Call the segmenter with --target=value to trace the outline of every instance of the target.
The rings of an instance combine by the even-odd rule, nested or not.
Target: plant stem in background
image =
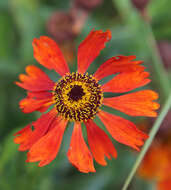
[[[161,57],[158,50],[155,38],[150,24],[149,23],[145,23],[147,34],[147,39],[146,39],[148,42],[149,50],[151,54],[152,61],[155,74],[158,80],[158,82],[162,90],[163,94],[163,98],[166,99],[168,95],[170,90],[170,86],[169,79],[166,72],[164,68],[164,64],[162,62]]]
[[[170,94],[165,104],[164,105],[162,110],[158,118],[154,124],[149,134],[149,138],[148,139],[144,145],[142,149],[142,150],[137,158],[137,161],[136,159],[135,163],[132,168],[131,171],[128,176],[123,186],[122,190],[127,190],[128,187],[136,171],[144,157],[152,142],[161,124],[169,110],[171,106],[171,91]]]

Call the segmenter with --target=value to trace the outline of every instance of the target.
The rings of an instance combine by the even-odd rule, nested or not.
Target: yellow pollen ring
[[[75,72],[77,73],[67,74],[58,81],[55,85],[53,92],[53,97],[55,104],[55,106],[58,112],[63,118],[68,120],[77,122],[81,122],[85,121],[89,119],[93,119],[97,113],[102,103],[103,98],[103,94],[101,90],[101,86],[98,84],[96,79],[91,75],[86,74],[82,74]]]

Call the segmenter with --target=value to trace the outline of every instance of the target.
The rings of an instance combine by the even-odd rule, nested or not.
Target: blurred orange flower
[[[171,188],[171,171],[170,173],[171,165],[170,161],[171,155],[171,144],[169,143],[162,143],[158,141],[154,141],[151,148],[150,148],[145,157],[142,163],[138,172],[139,172],[139,175],[145,178],[150,180],[155,179],[157,182],[157,190],[167,190]]]
[[[148,180],[155,180],[157,185],[156,184],[157,190],[166,190],[171,189],[171,172],[170,174],[171,165],[170,161],[171,155],[171,132],[170,128],[171,122],[171,111],[169,111],[165,117],[164,121],[163,121],[157,134],[156,135],[155,139],[152,144],[150,148],[146,154],[142,163],[138,171],[139,176],[140,176]],[[144,121],[139,125],[145,124],[146,128],[148,128],[153,125],[154,121],[155,120],[152,119]]]
[[[112,157],[116,158],[117,154],[112,142],[104,131],[95,124],[93,120],[96,115],[100,118],[113,138],[119,142],[132,147],[137,150],[143,145],[144,141],[148,136],[136,128],[135,124],[118,116],[102,111],[100,108],[101,104],[109,106],[132,116],[148,116],[153,117],[157,116],[155,110],[159,108],[159,104],[153,101],[158,98],[158,94],[151,90],[143,90],[126,94],[111,98],[104,98],[104,92],[125,93],[147,84],[151,81],[148,79],[149,73],[144,71],[145,67],[141,66],[142,61],[135,61],[136,56],[119,56],[111,58],[101,65],[93,75],[89,75],[85,73],[90,65],[99,54],[101,50],[105,47],[105,43],[111,39],[111,31],[102,32],[101,30],[98,31],[91,31],[87,37],[80,45],[78,49],[78,72],[70,73],[69,68],[57,44],[51,39],[45,36],[33,40],[34,56],[37,61],[46,68],[55,70],[62,78],[57,82],[53,82],[44,72],[35,66],[27,66],[26,71],[27,75],[23,74],[19,76],[20,82],[16,82],[17,85],[27,90],[28,94],[26,98],[20,101],[19,105],[24,113],[29,113],[35,111],[43,112],[40,118],[28,125],[17,133],[14,142],[20,144],[19,150],[24,151],[29,150],[27,157],[27,162],[33,162],[40,161],[38,166],[43,166],[48,164],[55,158],[58,153],[66,126],[69,121],[74,121],[74,127],[67,156],[70,162],[82,172],[95,172],[93,161],[93,157],[100,165],[106,165],[105,155],[109,159]],[[81,123],[86,125],[88,141],[91,151],[91,153],[83,137]],[[119,74],[103,85],[97,82],[105,77],[114,74]],[[54,106],[51,110],[44,114],[53,104]]]

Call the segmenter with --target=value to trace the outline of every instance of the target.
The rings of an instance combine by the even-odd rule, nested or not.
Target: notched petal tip
[[[36,111],[45,112],[54,102],[53,103],[53,99],[52,97],[48,98],[38,99],[28,97],[24,99],[22,99],[19,103],[20,109],[21,109],[23,113],[30,113]]]
[[[33,45],[34,52],[34,56],[37,61],[45,67],[51,70],[52,69],[53,69],[62,76],[69,72],[69,68],[67,64],[61,51],[55,41],[54,41],[50,38],[46,36],[41,36],[40,39],[33,39],[32,45]]]
[[[37,141],[48,131],[51,126],[52,123],[56,116],[56,112],[55,109],[52,109],[52,110],[45,114],[41,114],[43,115],[38,119],[16,133],[13,135],[17,136],[14,138],[14,142],[18,144],[20,144],[19,149],[21,151],[25,151],[30,149],[33,144]],[[34,126],[34,130],[33,128]],[[56,119],[57,121],[57,118]]]
[[[31,127],[32,124],[30,124],[28,125],[19,131],[14,134],[15,138],[14,139],[14,143],[19,144],[21,144],[27,140],[32,132]],[[19,149],[17,150],[20,150],[20,146]]]
[[[139,150],[139,147],[143,145],[145,140],[148,138],[148,135],[138,129],[135,124],[127,120],[115,115],[113,115],[103,111],[100,111],[98,115],[102,121],[113,138],[119,142],[132,147],[133,148],[137,150]]]
[[[84,74],[88,68],[89,66],[100,53],[100,52],[105,46],[106,42],[108,42],[111,38],[112,36],[110,30],[108,30],[105,32],[101,31],[103,30],[97,30],[99,31],[92,30],[88,36],[85,39],[79,46],[78,51],[78,72]]]
[[[27,66],[25,70],[26,70],[26,74],[20,74],[19,77],[20,82],[17,81],[16,84],[17,85],[20,87],[30,91],[48,91],[52,90],[54,86],[54,82],[40,69],[37,67],[33,65],[28,65],[30,66]]]
[[[52,125],[53,125],[52,129],[46,134],[39,139],[30,149],[27,155],[27,162],[35,162],[40,161],[38,166],[41,167],[46,165],[53,161],[58,153],[63,137],[64,132],[67,124],[67,121],[57,119],[59,120],[55,120]]]
[[[151,90],[142,90],[140,91],[135,92],[128,94],[126,94],[121,96],[110,98],[104,98],[103,103],[103,104],[118,110],[127,114],[131,116],[142,116],[155,117],[157,116],[157,112],[155,110],[159,109],[160,105],[156,102],[152,102],[158,98],[158,94],[155,92]]]
[[[95,172],[95,170],[93,162],[93,158],[90,151],[89,150],[86,144],[82,135],[82,132],[80,123],[75,123],[74,128],[71,139],[70,147],[67,154],[68,158],[68,159],[71,163],[73,165],[80,171],[84,173],[93,172]]]
[[[105,132],[96,125],[92,120],[87,120],[89,121],[85,122],[86,127],[87,131],[88,141],[91,151],[93,155],[93,156],[98,163],[104,166],[108,164],[107,163],[105,159],[106,157],[109,159],[113,158],[112,157],[116,158],[117,157],[117,153],[115,148],[111,141]]]
[[[138,71],[123,72],[114,77],[108,82],[106,84],[102,85],[102,91],[105,92],[122,93],[130,91],[143,86],[147,85],[151,80],[148,78],[146,77],[149,77],[149,73],[141,70],[136,70]]]
[[[106,30],[106,32],[105,32],[107,37],[107,41],[110,41],[112,37],[112,34],[110,30]]]
[[[119,73],[128,72],[144,71],[145,67],[141,65],[139,65],[143,63],[143,61],[135,61],[136,56],[130,55],[132,56],[126,56],[121,55],[113,57],[112,57],[102,64],[94,74],[94,76],[97,80],[101,80],[101,79],[110,75],[116,74]]]

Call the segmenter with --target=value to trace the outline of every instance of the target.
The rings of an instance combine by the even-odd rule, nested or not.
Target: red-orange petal
[[[138,174],[144,178],[149,180],[156,179],[159,181],[162,181],[167,179],[167,178],[171,179],[171,175],[170,171],[171,167],[170,160],[171,154],[170,143],[168,143],[156,140],[156,142],[155,140],[146,154],[139,168],[138,173]]]
[[[132,55],[130,56],[124,56],[122,55],[120,56],[113,57],[109,59],[101,65],[95,73],[94,76],[97,80],[100,80],[105,77],[114,74],[124,72],[136,71],[138,70],[142,71],[146,68],[144,66],[138,65],[144,62],[140,61],[132,61],[137,57]]]
[[[157,185],[157,190],[167,190],[171,189],[171,177],[169,178],[167,178],[158,182]]]
[[[21,108],[23,112],[26,113],[30,113],[36,111],[45,112],[54,102],[53,103],[53,98],[51,97],[52,98],[36,99],[28,97],[24,99],[23,99],[19,102],[20,110]]]
[[[55,108],[53,109],[47,113],[42,115],[38,120],[27,126],[23,129],[16,133],[17,137],[15,137],[14,142],[18,144],[20,144],[19,149],[20,151],[24,151],[27,150],[37,141],[48,131],[52,124],[54,119],[59,120],[59,119],[60,118],[56,117],[56,113],[57,115]],[[31,129],[31,126],[34,126],[34,130]]]
[[[41,36],[40,39],[34,39],[32,44],[33,46],[34,52],[34,56],[37,61],[45,67],[51,70],[52,69],[53,69],[62,76],[66,73],[70,72],[67,64],[61,51],[55,41],[54,41],[50,38],[46,36]]]
[[[23,143],[28,140],[28,139],[32,133],[31,126],[33,125],[30,124],[28,125],[13,135],[17,137],[14,138],[14,142],[17,144],[19,144]]]
[[[108,29],[106,32],[104,32],[101,30],[97,31],[91,31],[90,33],[83,42],[79,45],[78,52],[78,72],[84,74],[88,68],[89,66],[93,61],[99,54],[101,50],[105,47],[105,43],[111,39],[111,33]]]
[[[88,120],[85,124],[87,129],[87,133],[88,141],[91,151],[93,155],[93,156],[98,163],[104,166],[107,165],[105,158],[105,155],[109,160],[112,157],[116,158],[117,157],[117,153],[116,150],[111,141],[105,132],[96,125],[92,120]]]
[[[42,91],[53,90],[55,84],[42,70],[35,66],[31,65],[30,65],[26,67],[26,71],[27,75],[23,74],[21,74],[20,73],[19,78],[21,82],[16,82],[17,85],[27,90],[32,91]]]
[[[137,129],[136,125],[133,123],[127,120],[115,115],[113,115],[103,111],[100,111],[98,115],[106,127],[109,132],[115,140],[126,145],[130,146],[139,151],[139,146],[141,146],[144,144],[144,140],[148,138],[148,135]]]
[[[155,100],[158,98],[158,94],[155,92],[151,90],[143,90],[141,91],[140,91],[124,95],[116,97],[110,98],[104,98],[103,103],[103,104],[111,107],[132,116],[143,116],[156,117],[157,115],[157,113],[153,110],[157,110],[159,108],[159,104],[155,102],[152,101]]]
[[[149,74],[148,72],[136,71],[134,72],[126,72],[119,74],[112,79],[108,82],[102,86],[102,88],[103,92],[107,92],[120,93],[127,92],[139,87],[141,87],[149,83],[150,81],[150,79],[146,78],[150,75]]]
[[[35,98],[39,100],[39,99],[43,99],[52,98],[52,96],[53,96],[51,92],[45,91],[41,91],[37,92],[27,92],[29,98]]]
[[[71,139],[70,147],[67,154],[69,161],[80,171],[84,173],[92,172],[96,172],[95,171],[93,163],[93,158],[86,144],[82,135],[81,124],[79,123],[75,123],[74,128]]]
[[[45,135],[36,142],[30,149],[27,155],[27,162],[35,162],[40,161],[38,165],[39,166],[41,167],[46,165],[50,163],[53,159],[54,160],[58,153],[63,137],[64,132],[67,124],[67,121],[65,120],[55,120],[53,124],[56,126]]]

